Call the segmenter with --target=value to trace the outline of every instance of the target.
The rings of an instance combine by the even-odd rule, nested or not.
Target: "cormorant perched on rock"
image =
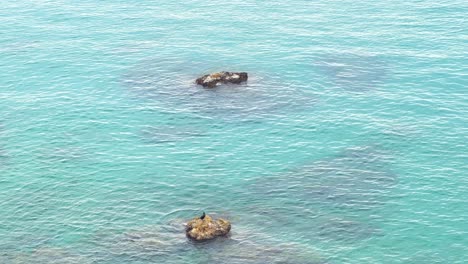
[[[215,238],[219,236],[226,236],[230,231],[231,227],[231,223],[228,221],[220,218],[215,220],[211,217],[203,212],[202,216],[194,218],[186,223],[185,230],[187,237],[196,241],[201,241],[210,240]]]

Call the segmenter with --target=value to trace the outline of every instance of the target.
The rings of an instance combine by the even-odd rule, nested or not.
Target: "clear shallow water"
[[[468,5],[463,1],[389,1],[384,4],[367,1],[291,1],[287,3],[248,1],[238,3],[195,1],[157,3],[152,1],[105,3],[94,1],[25,1],[3,4],[0,10],[0,232],[0,263],[465,263],[468,256],[467,165],[468,160],[467,21]],[[203,210],[229,218],[233,223],[232,238],[205,244],[192,244],[183,237],[182,222]],[[247,85],[204,90],[191,84],[198,75],[217,70],[247,70],[251,77]]]

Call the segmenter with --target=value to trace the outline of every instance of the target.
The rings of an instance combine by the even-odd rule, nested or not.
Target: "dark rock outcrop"
[[[219,84],[229,84],[227,83],[235,84],[239,84],[243,82],[246,82],[248,78],[248,74],[245,72],[217,72],[219,73],[214,73],[205,75],[197,79],[196,78],[196,83],[205,87],[212,88],[213,88]]]
[[[186,225],[186,236],[196,241],[204,241],[213,239],[220,236],[225,236],[230,232],[231,226],[230,222],[221,218],[214,220],[209,216],[207,215],[202,219],[199,217],[193,219],[189,221]]]

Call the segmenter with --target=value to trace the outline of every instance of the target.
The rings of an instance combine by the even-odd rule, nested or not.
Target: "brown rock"
[[[230,222],[221,218],[214,220],[208,215],[203,219],[195,218],[189,221],[186,225],[186,236],[196,241],[203,241],[213,239],[220,236],[224,236],[228,234],[231,228]]]
[[[205,75],[197,79],[196,78],[196,83],[205,87],[212,88],[213,88],[219,84],[229,84],[227,83],[235,84],[239,84],[248,80],[248,74],[245,72],[222,72],[214,73]]]

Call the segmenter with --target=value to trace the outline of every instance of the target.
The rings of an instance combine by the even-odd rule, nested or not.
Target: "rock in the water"
[[[197,217],[189,221],[186,226],[186,236],[196,241],[203,241],[213,239],[220,236],[225,236],[230,232],[231,226],[230,222],[221,218],[214,220],[209,216],[207,215],[202,219]]]
[[[230,83],[235,84],[239,84],[248,80],[248,74],[245,72],[217,72],[219,73],[214,73],[205,75],[197,79],[196,78],[196,83],[205,87],[212,88],[219,84],[225,84]]]

